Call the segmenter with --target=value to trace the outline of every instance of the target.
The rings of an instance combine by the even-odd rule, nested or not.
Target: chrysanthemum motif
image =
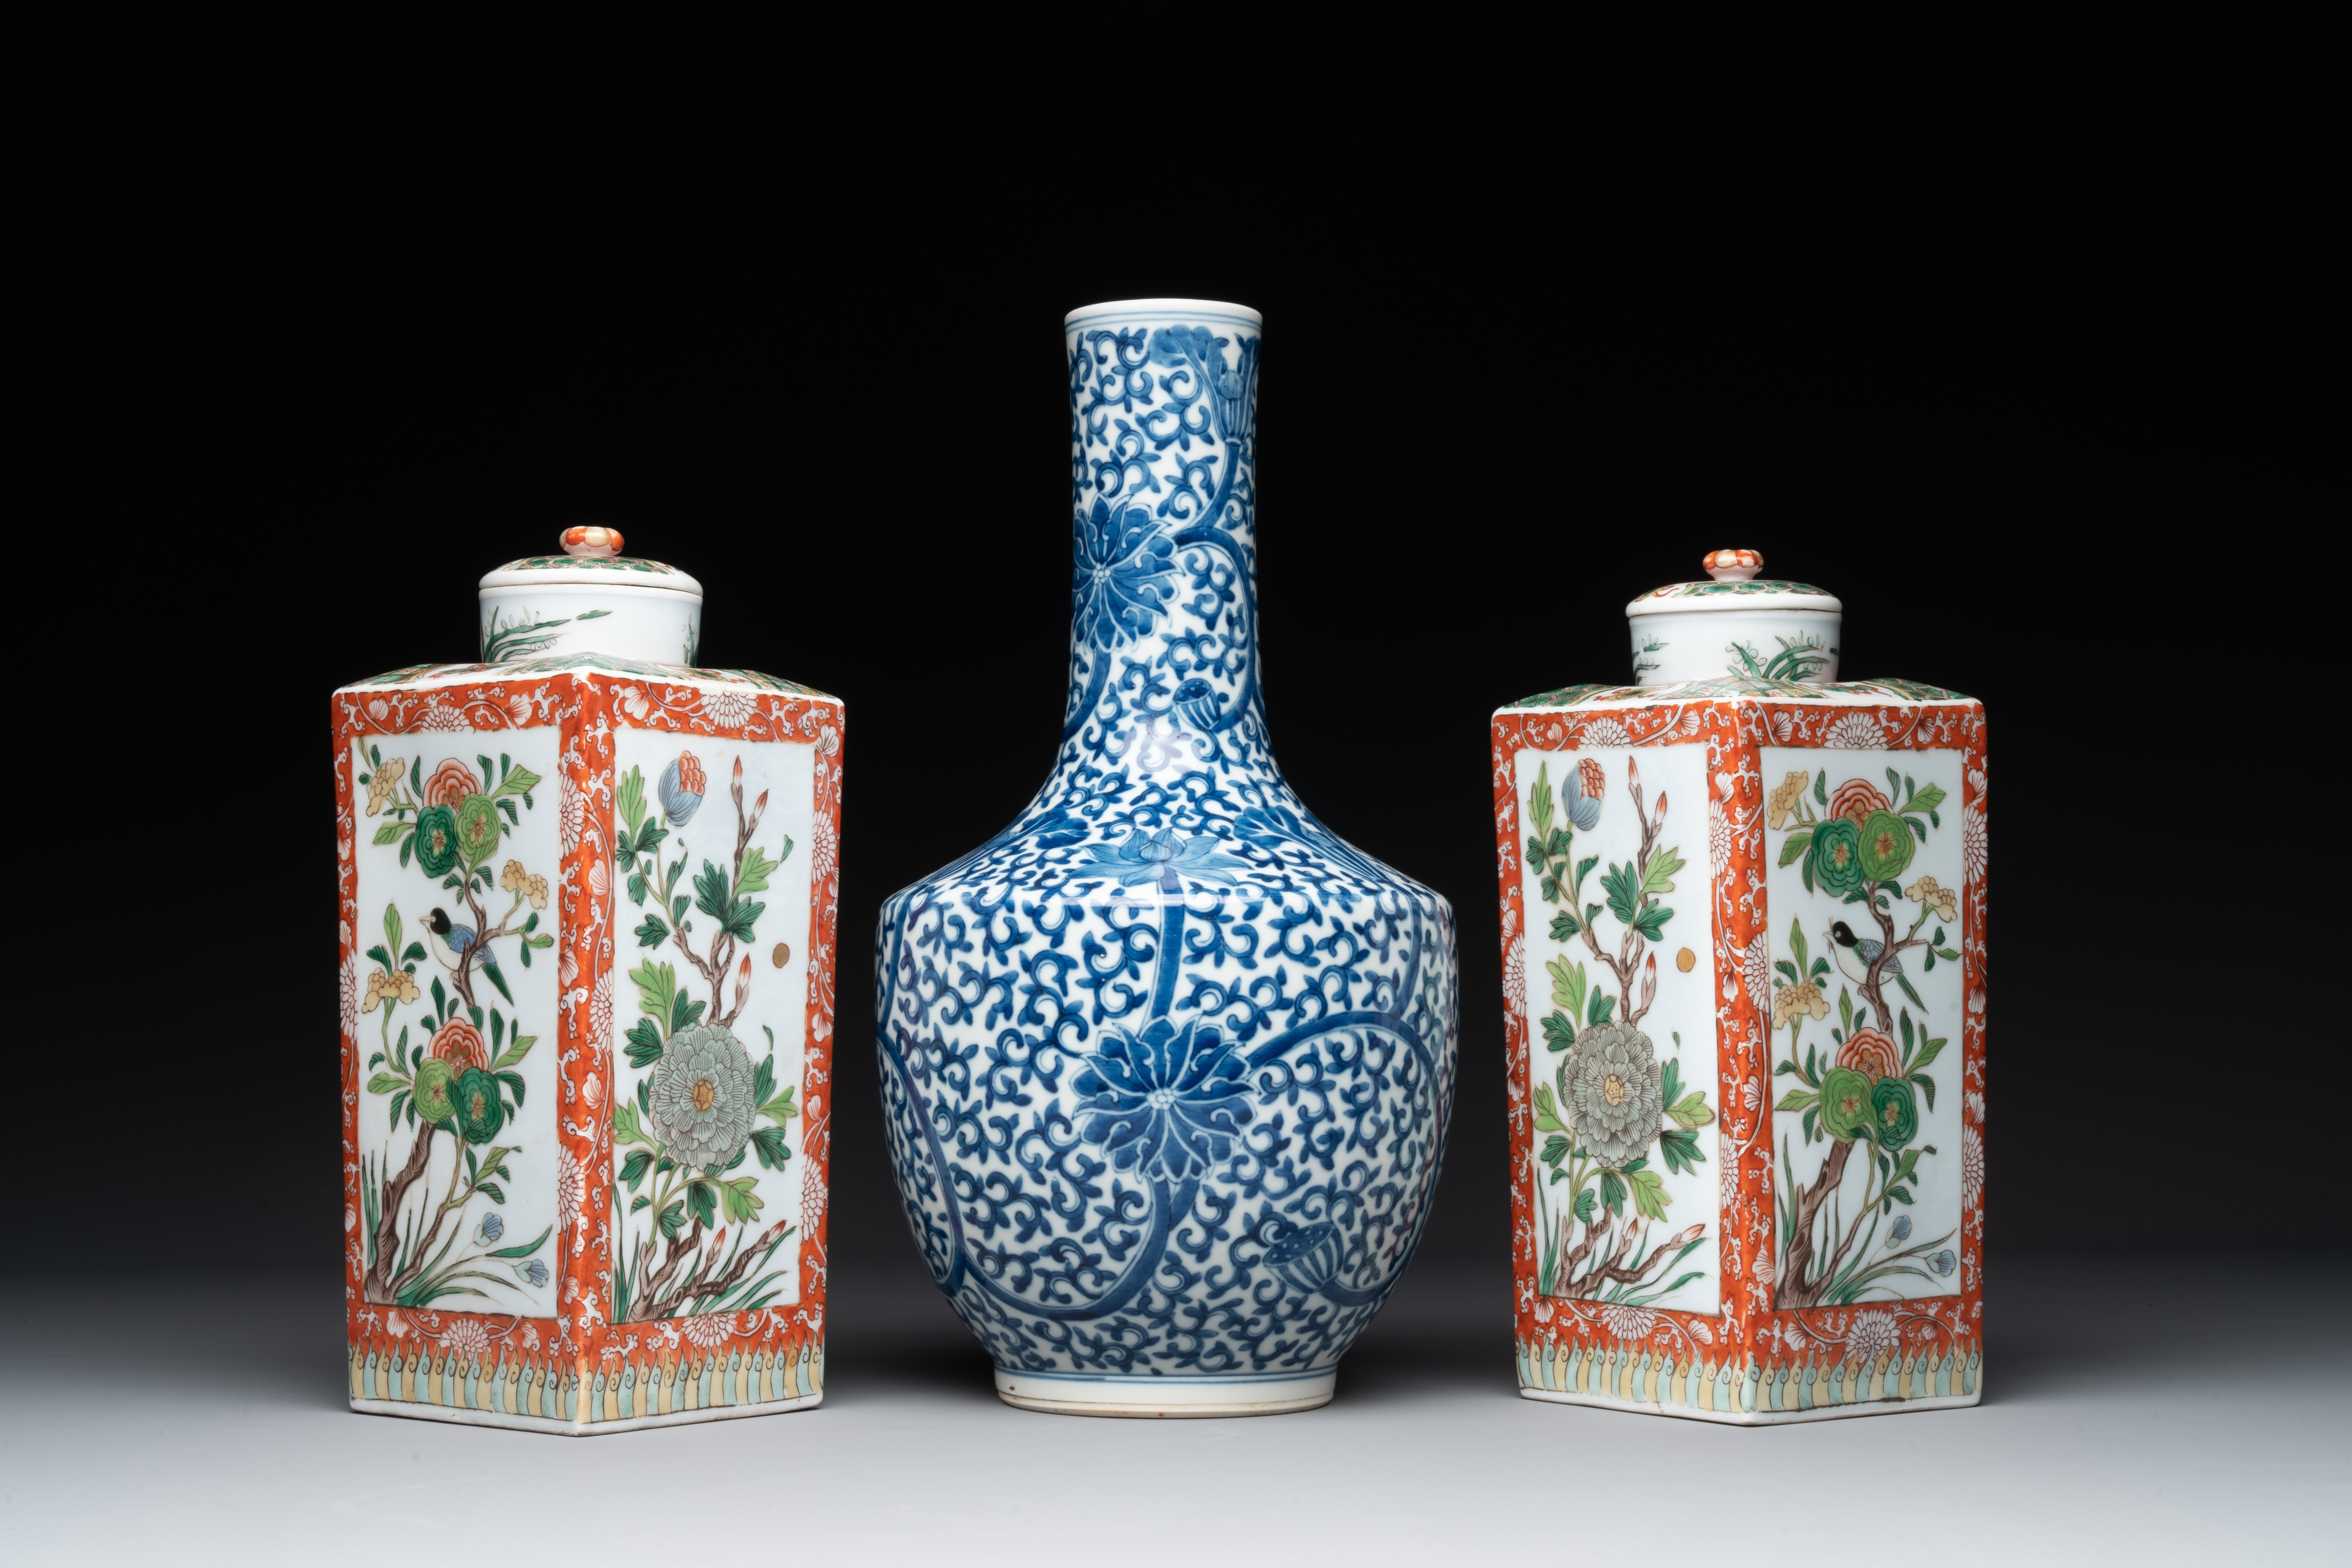
[[[672,1036],[654,1072],[649,1120],[668,1157],[685,1167],[708,1169],[725,1166],[744,1148],[754,1112],[753,1069],[744,1045],[721,1025],[701,1025]]]
[[[558,815],[559,835],[562,854],[568,858],[575,851],[580,838],[585,806],[584,798],[567,769],[561,781]]]
[[[1514,1016],[1523,1016],[1525,1012],[1525,985],[1526,942],[1522,933],[1514,937],[1506,951],[1505,968],[1506,1006]]]
[[[723,1342],[734,1332],[736,1313],[710,1313],[687,1318],[680,1323],[680,1331],[686,1339],[698,1349],[708,1351]]]
[[[558,1227],[560,1232],[568,1232],[582,1224],[582,1202],[584,1185],[583,1171],[579,1160],[569,1147],[561,1147],[558,1152],[557,1177]]]
[[[1768,935],[1759,930],[1752,938],[1742,958],[1742,976],[1751,1005],[1761,1011],[1769,1005],[1771,974]]]
[[[1876,1358],[1895,1349],[1899,1343],[1899,1329],[1895,1315],[1888,1311],[1864,1311],[1857,1314],[1849,1327],[1844,1339],[1845,1360],[1874,1363]]]
[[[1630,738],[1622,722],[1613,717],[1601,716],[1591,720],[1583,726],[1579,743],[1585,746],[1624,746],[1630,744]]]
[[[361,987],[357,973],[358,959],[354,956],[345,961],[340,978],[340,995],[343,1030],[348,1036],[356,1034],[360,1010]]]
[[[489,1348],[489,1338],[487,1329],[478,1321],[463,1318],[453,1320],[440,1338],[441,1343],[462,1362],[483,1357]]]
[[[444,732],[469,731],[471,727],[461,710],[436,701],[430,701],[417,714],[416,726],[421,731]]]
[[[590,1001],[590,1045],[599,1050],[609,1049],[612,1037],[614,1013],[614,987],[612,974],[608,972],[599,978],[592,992]]]
[[[1719,1206],[1727,1214],[1734,1208],[1738,1196],[1738,1156],[1735,1154],[1718,1161]]]
[[[1731,858],[1732,837],[1727,812],[1721,801],[1709,799],[1707,809],[1710,861],[1715,877],[1720,879],[1726,874]]]
[[[838,848],[838,832],[829,816],[819,813],[812,821],[810,863],[812,877],[820,883],[831,876],[837,863]]]
[[[1862,750],[1883,748],[1885,739],[1883,727],[1874,715],[1858,710],[1842,714],[1824,732],[1822,743],[1825,748]]]
[[[803,1164],[801,1171],[802,1194],[800,1239],[813,1240],[816,1238],[826,1207],[826,1186]]]
[[[1622,1341],[1636,1341],[1645,1338],[1655,1327],[1658,1314],[1654,1311],[1612,1304],[1601,1308],[1601,1315],[1603,1325],[1612,1336]]]
[[[1984,1171],[1982,1135],[1975,1125],[1963,1124],[1961,1142],[1961,1168],[1964,1209],[1974,1210],[1980,1207]]]
[[[1074,1083],[1085,1114],[1082,1137],[1104,1147],[1115,1169],[1173,1182],[1197,1176],[1230,1155],[1233,1138],[1253,1119],[1244,1079],[1245,1065],[1214,1024],[1191,1023],[1179,1029],[1162,1018],[1135,1036],[1106,1028],[1101,1050],[1089,1056]]]
[[[1579,1142],[1604,1165],[1619,1166],[1643,1153],[1657,1137],[1662,1111],[1661,1080],[1652,1041],[1640,1029],[1612,1023],[1589,1026],[1578,1037],[1566,1071],[1567,1110],[1571,1129]]]
[[[1965,874],[1969,883],[1980,885],[1986,873],[1988,859],[1988,826],[1985,814],[1980,806],[1971,805],[1963,812],[1962,849]]]
[[[702,713],[722,728],[739,728],[751,718],[756,707],[756,697],[749,688],[727,687],[704,691],[700,706]]]

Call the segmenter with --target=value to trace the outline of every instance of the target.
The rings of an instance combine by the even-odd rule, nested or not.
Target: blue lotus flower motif
[[[1945,1248],[1929,1260],[1930,1266],[1938,1276],[1948,1277],[1956,1266],[1957,1261],[1954,1252]]]
[[[1109,871],[1125,887],[1155,880],[1164,892],[1181,892],[1181,878],[1188,877],[1233,885],[1235,879],[1227,872],[1250,869],[1248,862],[1220,853],[1220,840],[1208,834],[1180,841],[1172,828],[1150,836],[1139,826],[1115,850],[1105,845],[1089,846],[1087,851],[1093,862],[1084,868]]]
[[[1077,519],[1073,589],[1073,617],[1077,633],[1097,647],[1108,647],[1122,637],[1140,637],[1150,633],[1174,598],[1172,542],[1142,506],[1127,507],[1115,513],[1105,500],[1097,497],[1090,515]]]
[[[503,1220],[498,1214],[485,1214],[477,1228],[474,1237],[476,1245],[488,1246],[495,1243],[502,1237],[504,1228]]]
[[[1890,1232],[1889,1245],[1896,1245],[1907,1240],[1913,1232],[1913,1219],[1908,1214],[1896,1217]]]
[[[1138,1171],[1147,1178],[1181,1181],[1200,1175],[1231,1153],[1233,1137],[1253,1119],[1244,1079],[1245,1065],[1214,1024],[1195,1022],[1178,1028],[1163,1018],[1149,1025],[1139,1037],[1106,1028],[1103,1050],[1088,1056],[1074,1084],[1087,1119],[1081,1131],[1087,1142],[1101,1145],[1118,1172]]]

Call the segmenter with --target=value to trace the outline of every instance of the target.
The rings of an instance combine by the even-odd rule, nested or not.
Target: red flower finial
[[[1765,563],[1759,552],[1745,549],[1723,549],[1708,552],[1702,559],[1703,567],[1714,580],[1723,582],[1745,582],[1754,579]]]
[[[563,531],[560,542],[565,552],[574,557],[610,558],[617,556],[624,546],[624,538],[619,530],[599,525],[575,525]]]

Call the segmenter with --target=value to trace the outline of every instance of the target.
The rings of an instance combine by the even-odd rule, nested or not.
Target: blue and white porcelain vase
[[[1261,317],[1236,304],[1148,300],[1088,307],[1067,317],[1074,521],[1071,666],[1057,766],[1006,831],[886,902],[877,935],[880,1070],[894,1164],[910,1225],[937,1283],[993,1357],[998,1394],[1013,1405],[1059,1413],[1156,1416],[1267,1414],[1312,1408],[1332,1398],[1338,1361],[1376,1313],[1414,1252],[1437,1182],[1456,1077],[1457,976],[1454,917],[1444,899],[1341,841],[1305,809],[1269,753],[1260,685],[1254,470]]]

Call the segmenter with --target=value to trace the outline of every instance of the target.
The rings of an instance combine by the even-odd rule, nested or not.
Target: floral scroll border
[[[1492,730],[1510,1142],[1515,1327],[1523,1384],[1556,1388],[1528,1369],[1591,1352],[1628,1368],[1706,1363],[1705,1377],[1742,1381],[1733,1369],[1746,1363],[1748,1389],[1786,1382],[1800,1363],[1901,1360],[1906,1351],[1941,1342],[1974,1392],[1981,1355],[1987,880],[1981,858],[1988,792],[1985,711],[1977,702],[1871,705],[1696,700],[1561,711],[1508,710],[1495,715]],[[1754,1260],[1773,1249],[1769,948],[1761,748],[1767,747],[1961,751],[1963,830],[1978,847],[1964,854],[1962,926],[1962,1156],[1978,1173],[1964,1184],[1959,1294],[1833,1309],[1779,1310]],[[1538,1298],[1532,1116],[1527,1086],[1534,1026],[1526,998],[1527,952],[1516,756],[1523,748],[1559,752],[1602,746],[1705,745],[1707,749],[1709,870],[1718,978],[1733,990],[1717,994],[1720,1194],[1717,1248],[1723,1272],[1719,1317]],[[1606,1398],[1663,1406],[1665,1401],[1618,1391],[1613,1373]]]
[[[835,1007],[843,707],[822,694],[787,695],[731,681],[717,686],[591,671],[433,686],[435,679],[496,673],[495,667],[451,666],[401,671],[402,689],[362,684],[332,696],[336,811],[347,1339],[354,1363],[437,1344],[474,1357],[487,1384],[517,1363],[602,1388],[597,1373],[627,1365],[766,1362],[822,1367],[830,1160],[830,1089]],[[557,1134],[560,1294],[554,1316],[373,1308],[362,1299],[362,1256],[350,1231],[362,1205],[358,1155],[361,1046],[357,1037],[358,842],[352,748],[376,736],[463,734],[547,728],[559,731],[561,772],[554,802],[562,852]],[[700,734],[741,742],[795,742],[814,748],[808,977],[801,1100],[804,1109],[798,1302],[711,1317],[616,1326],[607,1321],[612,1246],[609,1103],[614,1088],[611,1043],[615,973],[625,961],[614,943],[614,731],[621,728]]]

